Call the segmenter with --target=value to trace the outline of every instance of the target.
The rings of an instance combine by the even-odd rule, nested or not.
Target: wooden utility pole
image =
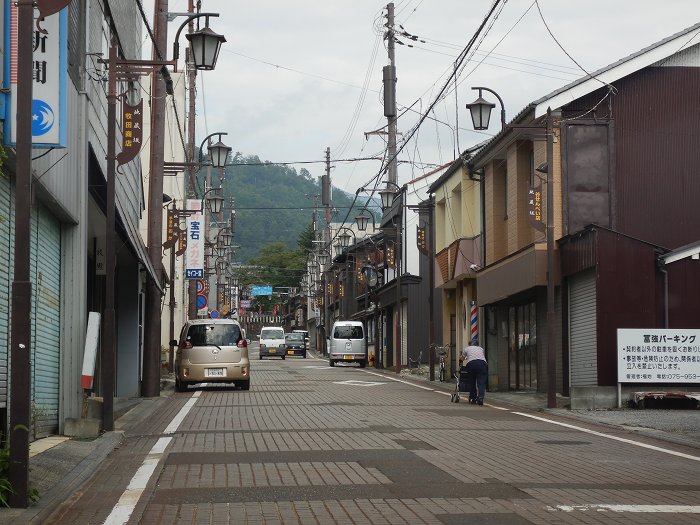
[[[163,272],[162,255],[162,222],[164,150],[165,106],[166,95],[165,84],[161,75],[153,73],[151,84],[151,140],[148,206],[148,254],[155,271],[157,282],[149,279],[146,291],[145,326],[142,393],[144,397],[158,397],[160,393],[161,325],[161,291],[159,287]],[[152,55],[154,60],[163,60],[166,58],[160,54],[167,49],[167,24],[168,0],[155,0],[154,19],[154,29],[155,41]]]

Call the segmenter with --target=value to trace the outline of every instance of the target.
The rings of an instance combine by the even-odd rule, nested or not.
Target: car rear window
[[[291,333],[293,334],[287,334],[285,337],[286,340],[296,342],[300,342],[304,341],[304,337],[303,334]]]
[[[336,326],[334,330],[333,337],[336,339],[362,339],[364,338],[362,326]]]
[[[284,338],[284,334],[283,330],[277,329],[272,329],[268,330],[263,330],[261,333],[261,338],[268,339],[282,339]]]
[[[188,330],[187,339],[195,346],[215,345],[220,346],[235,346],[241,338],[240,326],[233,324],[198,324],[196,325],[191,325]]]

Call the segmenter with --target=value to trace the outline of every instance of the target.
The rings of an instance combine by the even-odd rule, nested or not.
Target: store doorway
[[[510,306],[508,311],[509,323],[509,389],[514,390],[537,390],[538,383],[536,323],[536,306],[534,302]]]

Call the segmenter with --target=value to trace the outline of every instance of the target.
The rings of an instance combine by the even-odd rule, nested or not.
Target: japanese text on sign
[[[700,330],[678,329],[618,329],[618,383],[700,383]]]

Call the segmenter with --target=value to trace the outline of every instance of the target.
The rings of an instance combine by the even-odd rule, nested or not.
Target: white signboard
[[[35,27],[33,38],[33,56],[32,69],[33,73],[32,112],[32,141],[34,147],[46,146],[63,147],[66,141],[65,118],[67,59],[67,8],[42,20],[38,25],[46,32],[41,32]],[[10,100],[12,116],[9,138],[11,144],[16,143],[17,81],[18,66],[17,49],[17,8],[14,2],[8,2],[10,9],[9,25],[10,43],[9,63],[10,71]],[[39,13],[35,10],[35,16]]]
[[[204,278],[204,265],[205,243],[204,220],[204,215],[201,211],[201,200],[195,199],[187,199],[187,210],[198,211],[200,213],[193,213],[187,217],[187,244],[185,264],[185,279],[200,279]]]
[[[659,329],[652,328],[648,329],[617,329],[618,363],[618,383],[700,383],[700,329]]]

